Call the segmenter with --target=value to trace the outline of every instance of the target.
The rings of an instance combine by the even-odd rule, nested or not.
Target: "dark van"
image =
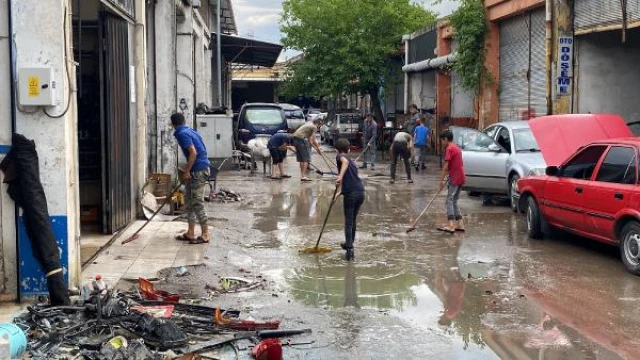
[[[249,140],[253,139],[258,135],[272,135],[278,132],[286,132],[288,128],[285,113],[279,104],[260,103],[249,103],[242,106],[238,119],[237,138],[240,144],[247,144]]]

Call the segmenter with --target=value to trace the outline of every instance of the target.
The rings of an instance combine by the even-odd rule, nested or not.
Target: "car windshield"
[[[513,129],[513,144],[514,142],[516,152],[539,152],[540,150],[539,146],[530,128],[526,128],[524,129]]]
[[[256,125],[280,125],[283,121],[281,110],[277,108],[251,108],[246,110],[245,116],[247,122]]]

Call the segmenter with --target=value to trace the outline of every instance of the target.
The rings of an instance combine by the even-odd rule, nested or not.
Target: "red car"
[[[640,276],[640,188],[638,184],[638,151],[640,147],[640,137],[634,137],[622,118],[615,115],[590,115],[577,115],[549,116],[530,120],[530,124],[548,166],[545,176],[538,176],[520,179],[517,186],[519,210],[525,210],[528,234],[533,238],[540,238],[551,229],[560,229],[598,241],[619,246],[622,259],[629,272]]]

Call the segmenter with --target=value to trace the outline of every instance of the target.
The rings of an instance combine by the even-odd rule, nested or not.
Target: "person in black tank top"
[[[338,166],[339,174],[336,180],[336,185],[342,186],[340,194],[344,196],[344,204],[343,204],[345,219],[345,242],[340,245],[346,252],[345,260],[350,261],[355,259],[354,246],[356,231],[356,219],[360,208],[364,201],[364,186],[358,174],[358,169],[356,163],[347,156],[350,146],[350,142],[346,139],[342,138],[337,140],[335,148],[339,151],[336,160]]]

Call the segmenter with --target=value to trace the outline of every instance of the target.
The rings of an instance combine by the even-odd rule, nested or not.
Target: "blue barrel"
[[[7,339],[10,345],[11,358],[20,358],[26,350],[28,344],[26,335],[21,328],[14,324],[0,324],[0,338]]]

